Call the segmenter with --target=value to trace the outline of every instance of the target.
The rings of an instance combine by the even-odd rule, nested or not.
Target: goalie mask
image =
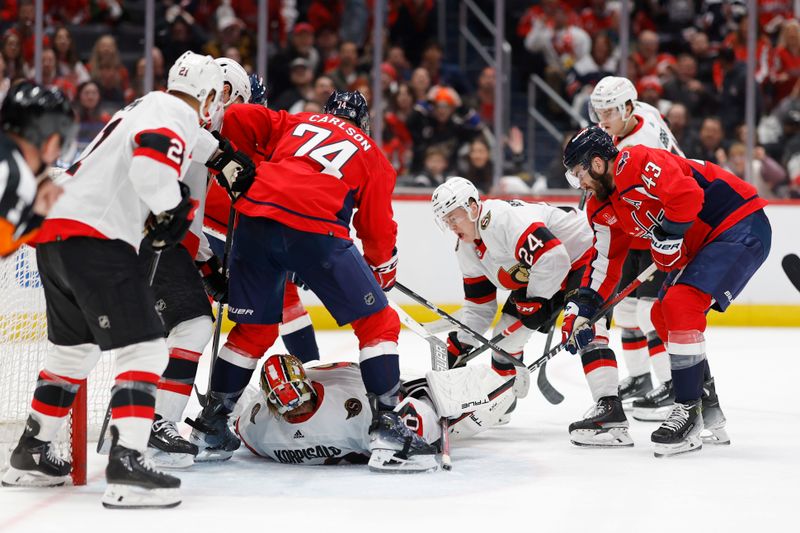
[[[470,204],[472,200],[480,206],[481,204],[479,192],[472,182],[462,177],[449,177],[447,181],[436,188],[432,196],[432,207],[435,219],[440,228],[444,230],[448,225],[446,221],[447,216],[459,207],[464,208],[470,221],[477,222],[477,216],[473,219],[471,215]]]
[[[269,357],[262,367],[260,379],[261,388],[270,408],[282,415],[299,407],[314,397],[315,393],[312,385],[306,374],[301,362],[296,356],[285,354],[277,354]]]

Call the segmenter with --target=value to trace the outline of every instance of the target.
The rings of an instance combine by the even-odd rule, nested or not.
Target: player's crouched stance
[[[444,372],[429,372],[428,378],[406,383],[407,396],[392,410],[373,414],[358,363],[337,363],[305,369],[296,357],[289,355],[272,355],[265,361],[260,374],[261,394],[248,404],[236,422],[236,431],[253,454],[282,463],[303,465],[368,464],[372,471],[407,473],[433,471],[439,467],[436,458],[441,432],[438,422],[441,412],[454,417],[450,428],[453,438],[462,439],[494,425],[514,399],[510,387],[474,411],[464,412],[462,405],[483,402],[489,392],[503,384],[503,379],[486,367],[473,367]]]
[[[699,450],[704,442],[726,444],[730,442],[705,354],[706,313],[712,308],[723,313],[765,260],[771,247],[771,227],[762,207],[767,203],[758,196],[755,188],[720,167],[709,162],[686,159],[666,151],[639,145],[617,150],[608,134],[596,126],[581,131],[565,146],[564,161],[570,183],[594,193],[586,208],[596,235],[594,269],[582,290],[591,297],[566,310],[564,332],[574,346],[581,347],[593,341],[594,331],[585,324],[618,283],[623,262],[632,238],[643,237],[650,239],[652,259],[659,269],[669,273],[651,313],[652,321],[662,339],[667,339],[675,401],[668,417],[651,436],[657,457]],[[704,428],[710,431],[708,438],[701,435]]]
[[[196,206],[186,186],[178,181],[184,175],[200,130],[200,123],[213,113],[222,90],[222,73],[211,57],[186,52],[169,71],[168,92],[151,92],[118,112],[82,154],[82,158],[69,169],[62,196],[42,226],[38,237],[37,260],[45,295],[50,349],[37,383],[26,428],[11,458],[12,467],[3,479],[4,484],[45,486],[63,483],[72,465],[52,458],[50,445],[74,401],[79,381],[86,378],[104,350],[116,349],[115,380],[110,399],[112,443],[106,472],[107,488],[101,502],[110,508],[173,507],[180,503],[180,479],[158,472],[144,455],[153,421],[157,382],[167,363],[168,352],[147,274],[137,255],[143,227],[153,247],[159,249],[180,243],[191,223]],[[191,93],[183,81],[191,80]]]

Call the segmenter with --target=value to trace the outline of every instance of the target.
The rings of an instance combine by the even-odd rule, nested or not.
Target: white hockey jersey
[[[626,147],[636,145],[644,145],[649,147],[667,150],[683,157],[684,155],[671,131],[660,113],[655,107],[643,102],[637,102],[634,107],[634,115],[640,120],[632,132],[623,137],[614,137],[614,143],[619,151]]]
[[[318,397],[317,409],[300,421],[291,423],[270,412],[263,398],[258,398],[245,408],[236,423],[236,429],[244,444],[255,454],[281,463],[314,465],[335,464],[341,461],[363,463],[369,456],[369,442],[368,431],[372,415],[358,365],[348,363],[336,363],[306,369],[307,376],[311,380]]]
[[[567,274],[592,246],[593,234],[583,214],[574,209],[563,209],[543,203],[528,203],[520,201],[484,200],[478,222],[479,239],[473,244],[459,241],[456,254],[464,280],[465,301],[462,320],[478,332],[487,330],[496,312],[496,288],[511,290],[527,287],[526,293],[528,297],[550,298],[559,291]],[[469,335],[459,335],[461,342],[469,342]]]
[[[192,257],[199,261],[207,260],[213,255],[208,244],[208,241],[203,232],[203,223],[206,194],[209,185],[208,180],[208,169],[205,164],[214,154],[217,150],[219,143],[207,129],[201,128],[197,142],[192,153],[192,158],[183,181],[189,186],[192,198],[198,201],[198,207],[184,242]]]
[[[176,181],[184,175],[191,160],[191,155],[201,130],[197,113],[192,107],[174,96],[163,92],[151,92],[116,113],[97,137],[85,148],[78,161],[67,172],[71,177],[64,181],[64,193],[51,211],[42,230],[42,241],[73,236],[86,236],[123,240],[138,250],[146,218],[151,212],[156,214],[175,207],[180,202],[180,192]]]

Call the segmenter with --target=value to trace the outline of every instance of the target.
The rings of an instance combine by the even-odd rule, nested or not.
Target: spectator
[[[747,48],[747,27],[748,15],[739,16],[736,31],[727,35],[723,41],[722,50],[732,50],[736,60],[745,63],[748,55]],[[763,28],[757,28],[756,53],[756,66],[755,77],[757,82],[761,83],[766,79],[769,74],[772,58],[772,48],[768,37],[762,33]]]
[[[495,90],[496,76],[494,67],[485,67],[481,72],[478,79],[477,88],[475,95],[475,99],[471,103],[471,107],[477,110],[479,116],[482,121],[487,124],[493,124],[495,104]]]
[[[252,39],[245,31],[244,23],[237,18],[230,6],[222,5],[217,10],[217,28],[216,37],[206,43],[204,49],[205,53],[209,54],[216,58],[221,57],[231,57],[225,55],[228,48],[233,47],[237,49],[241,57],[240,64],[246,68],[252,68],[252,63],[253,51],[255,46]]]
[[[385,104],[397,90],[398,75],[397,72],[391,64],[385,62],[381,64],[380,74],[381,84],[381,88]]]
[[[398,46],[394,45],[389,47],[386,57],[386,62],[393,66],[397,72],[400,79],[405,80],[409,80],[411,76],[411,67],[404,50]]]
[[[663,115],[669,110],[672,104],[671,102],[661,98],[664,94],[664,89],[658,77],[654,76],[645,76],[638,81],[636,85],[638,96],[638,100],[653,106]]]
[[[384,122],[383,149],[387,157],[394,167],[399,175],[403,174],[411,161],[412,153],[412,138],[407,126],[406,122],[414,107],[414,98],[408,83],[400,83],[395,93],[390,97],[387,111],[384,115]]]
[[[410,80],[410,87],[412,90],[415,102],[421,104],[426,102],[428,92],[431,87],[431,80],[429,72],[425,69],[420,67],[415,69],[412,73]]]
[[[314,94],[311,101],[319,104],[321,110],[322,109],[330,96],[335,91],[335,86],[331,78],[325,75],[321,75],[314,82]]]
[[[478,136],[471,141],[466,156],[459,164],[459,174],[468,179],[483,193],[491,193],[493,184],[494,168],[492,157],[492,148],[484,136]],[[509,133],[508,146],[510,150],[510,158],[506,158],[503,167],[503,175],[518,174],[521,170],[524,159],[524,145],[522,133],[518,128],[512,127]]]
[[[754,150],[751,172],[752,183],[758,190],[759,197],[768,198],[777,198],[780,193],[780,189],[788,183],[788,177],[786,171],[774,160],[767,155],[763,147],[756,146]],[[726,160],[723,165],[728,170],[742,179],[746,179],[746,146],[738,141],[731,144],[726,153]]]
[[[678,146],[682,148],[697,144],[696,138],[693,134],[693,128],[690,128],[688,122],[688,113],[686,107],[680,103],[674,103],[666,114],[666,119],[671,131],[675,138]]]
[[[691,54],[694,58],[697,64],[697,79],[708,86],[713,86],[713,67],[716,57],[710,46],[708,36],[703,32],[694,32],[689,39]]]
[[[144,88],[146,61],[144,56],[137,61],[135,75],[130,90],[126,92],[126,102],[132,101],[143,96],[146,92]],[[153,47],[152,53],[153,73],[153,90],[166,90],[166,81],[164,78],[164,59],[159,47]]]
[[[188,50],[200,53],[203,49],[203,45],[206,40],[191,14],[176,5],[167,9],[165,16],[167,25],[159,30],[156,37],[156,44],[164,53],[164,61],[171,66],[184,52]]]
[[[446,180],[448,173],[448,153],[446,149],[438,146],[432,146],[425,151],[422,171],[414,177],[411,185],[416,186],[435,188]]]
[[[793,18],[784,22],[780,33],[775,51],[771,74],[771,78],[774,84],[774,98],[776,103],[789,95],[800,78],[800,23]]]
[[[449,167],[455,167],[457,152],[459,147],[475,138],[482,130],[482,126],[474,111],[461,109],[457,114],[456,109],[461,108],[461,99],[453,88],[434,86],[429,93],[429,104],[424,106],[417,105],[409,117],[407,124],[413,140],[413,154],[411,168],[411,172],[420,172],[423,167],[424,156],[427,149],[432,146],[437,145],[443,148],[448,153]]]
[[[43,86],[57,88],[63,92],[70,100],[74,100],[76,93],[76,85],[72,84],[67,78],[58,77],[58,64],[54,50],[51,48],[45,48],[42,50],[41,69],[41,82]]]
[[[341,40],[354,42],[359,48],[367,45],[367,37],[371,28],[370,21],[370,10],[368,9],[366,0],[345,0],[341,20],[339,27],[339,35]]]
[[[126,92],[129,88],[129,73],[121,61],[115,38],[109,33],[98,38],[92,50],[89,61],[86,66],[89,73],[99,89],[102,103],[108,111],[114,111],[124,105]]]
[[[328,73],[329,76],[333,81],[338,90],[351,90],[361,73],[358,69],[358,64],[359,58],[357,44],[351,41],[342,41],[339,47],[339,62],[336,68]]]
[[[682,147],[688,157],[717,163],[724,158],[724,151],[723,144],[724,136],[722,123],[719,118],[713,117],[707,117],[703,121],[700,129],[698,141],[692,145]]]
[[[675,71],[676,75],[664,84],[663,89],[664,98],[673,102],[679,102],[685,105],[690,115],[695,116],[709,115],[715,108],[715,98],[711,88],[705,85],[697,79],[697,64],[694,58],[688,54],[681,54],[678,59]]]
[[[435,41],[431,41],[423,48],[421,59],[419,66],[427,70],[433,85],[446,85],[451,87],[456,90],[459,94],[467,94],[471,91],[471,87],[460,71],[455,65],[451,65],[443,62],[443,51],[440,44]]]
[[[735,58],[735,52],[729,48],[723,48],[720,52],[718,62],[719,71],[721,75],[721,86],[718,96],[718,113],[725,131],[732,131],[744,121],[744,115],[746,99],[746,94],[745,90],[747,75],[746,65]],[[756,99],[757,117],[760,106],[760,93],[756,91]]]
[[[76,87],[82,83],[89,80],[90,76],[87,70],[79,60],[70,31],[66,27],[62,26],[56,29],[53,40],[53,48],[55,52],[57,60],[58,76],[66,79]]]
[[[309,62],[301,56],[293,60],[290,65],[289,76],[289,80],[291,85],[272,102],[270,102],[270,107],[277,110],[286,110],[290,113],[295,113],[301,110],[305,102],[312,100],[314,96],[313,79],[313,74]]]
[[[592,89],[600,79],[615,73],[617,69],[617,59],[614,55],[613,43],[607,33],[601,32],[593,36],[590,54],[584,56],[576,62],[566,75],[566,94],[573,99],[579,92],[583,93],[581,100],[588,99]]]
[[[781,164],[786,168],[790,182],[789,187],[789,196],[793,198],[800,198],[800,109],[795,105],[788,109],[784,114],[782,118],[782,123],[783,135],[781,141],[781,146],[783,150],[781,158]]]
[[[436,3],[432,0],[405,0],[407,1],[393,3],[389,16],[390,29],[389,34],[390,40],[402,49],[413,64],[418,64],[421,60],[424,44],[436,37],[437,19]]]
[[[658,34],[650,30],[645,30],[641,32],[637,41],[637,49],[631,56],[636,66],[637,75],[641,77],[651,75],[661,76],[666,75],[667,71],[675,64],[675,59],[672,55],[664,53],[659,53],[659,38]]]
[[[2,42],[2,54],[6,67],[6,73],[8,77],[12,82],[26,77],[25,66],[21,53],[20,41],[19,37],[16,33],[9,30],[5,32]]]
[[[530,31],[525,38],[525,46],[530,52],[543,54],[547,67],[545,72],[546,76],[558,75],[562,80],[565,76],[567,71],[578,61],[589,54],[591,50],[591,39],[587,32],[575,24],[570,11],[557,10],[552,17],[552,26],[545,26],[540,18],[535,21]]]
[[[1,105],[11,85],[11,81],[6,74],[6,65],[5,60],[2,54],[0,54],[0,105]]]
[[[16,34],[19,39],[19,43],[21,50],[21,57],[26,66],[32,67],[34,59],[35,45],[34,25],[35,19],[35,5],[33,0],[18,0],[18,10],[17,23],[7,31]],[[50,38],[45,34],[42,43],[43,47],[50,47]]]
[[[289,39],[289,45],[276,55],[269,63],[269,78],[271,94],[279,95],[289,88],[289,66],[296,58],[303,58],[308,62],[313,74],[318,73],[321,66],[319,53],[314,46],[315,42],[314,29],[309,23],[304,22],[295,24]]]
[[[338,61],[338,56],[339,38],[337,33],[333,28],[323,27],[316,33],[316,49],[319,55],[319,66],[318,71],[326,72],[335,68]]]
[[[619,18],[617,10],[609,7],[607,0],[591,0],[588,6],[583,9],[580,14],[580,25],[592,38],[601,33],[614,32],[618,26],[618,22]]]
[[[77,138],[80,150],[92,141],[108,121],[111,118],[109,113],[102,111],[101,106],[101,94],[98,86],[95,81],[90,80],[83,83],[78,87],[75,108],[79,122],[79,128]]]

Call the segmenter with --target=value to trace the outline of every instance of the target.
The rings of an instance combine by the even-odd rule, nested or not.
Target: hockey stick
[[[655,262],[643,271],[623,289],[619,291],[616,295],[605,303],[597,313],[589,320],[588,325],[592,325],[601,319],[616,305],[641,285],[652,278],[657,269]],[[566,347],[566,341],[557,345],[527,367],[531,373],[542,367],[546,362],[557,354]],[[512,377],[490,393],[487,397],[491,400],[497,397],[512,387],[516,377]],[[471,412],[460,415],[458,418],[450,420],[450,426],[471,414]],[[503,331],[508,331],[511,327]]]
[[[557,390],[553,386],[547,377],[546,372],[546,361],[540,368],[537,379],[537,385],[544,398],[550,403],[554,405],[560,404],[564,400],[564,396]],[[554,320],[550,328],[545,342],[544,353],[543,355],[548,353],[550,349],[556,325],[556,321]]]
[[[494,342],[487,339],[471,328],[456,319],[449,314],[410,289],[398,282],[393,286],[411,298],[437,314],[458,328],[467,333],[477,340],[490,348],[506,361],[512,364],[515,368],[517,380],[514,386],[515,394],[518,398],[524,398],[528,393],[530,386],[530,376],[524,364],[516,358],[500,347]]]
[[[790,281],[799,292],[800,290],[800,257],[795,254],[789,254],[784,256],[781,263],[783,269]]]
[[[401,323],[429,343],[431,352],[431,357],[432,369],[435,371],[444,371],[448,370],[447,350],[446,344],[440,339],[428,333],[424,326],[415,320],[409,315],[397,304],[393,301],[389,300],[390,306],[398,313]],[[448,419],[445,417],[440,417],[440,424],[442,433],[441,460],[441,465],[444,470],[449,471],[453,468],[450,456],[450,444]]]
[[[214,366],[218,357],[222,323],[223,319],[222,313],[224,304],[220,301],[217,305],[216,319],[212,343],[212,358],[210,363],[208,381],[205,395],[200,392],[195,382],[194,388],[200,404],[203,409],[207,404],[207,399],[211,389],[212,377]],[[229,209],[228,224],[226,230],[222,265],[224,274],[227,280],[228,274],[228,262],[232,245],[233,229],[235,218],[235,210],[232,205]]]
[[[100,453],[105,441],[105,437],[111,418],[111,405],[109,401],[101,428],[96,449],[96,453]],[[162,251],[161,249],[154,251],[154,256],[151,262],[148,274],[148,285],[152,288],[160,259]]]

